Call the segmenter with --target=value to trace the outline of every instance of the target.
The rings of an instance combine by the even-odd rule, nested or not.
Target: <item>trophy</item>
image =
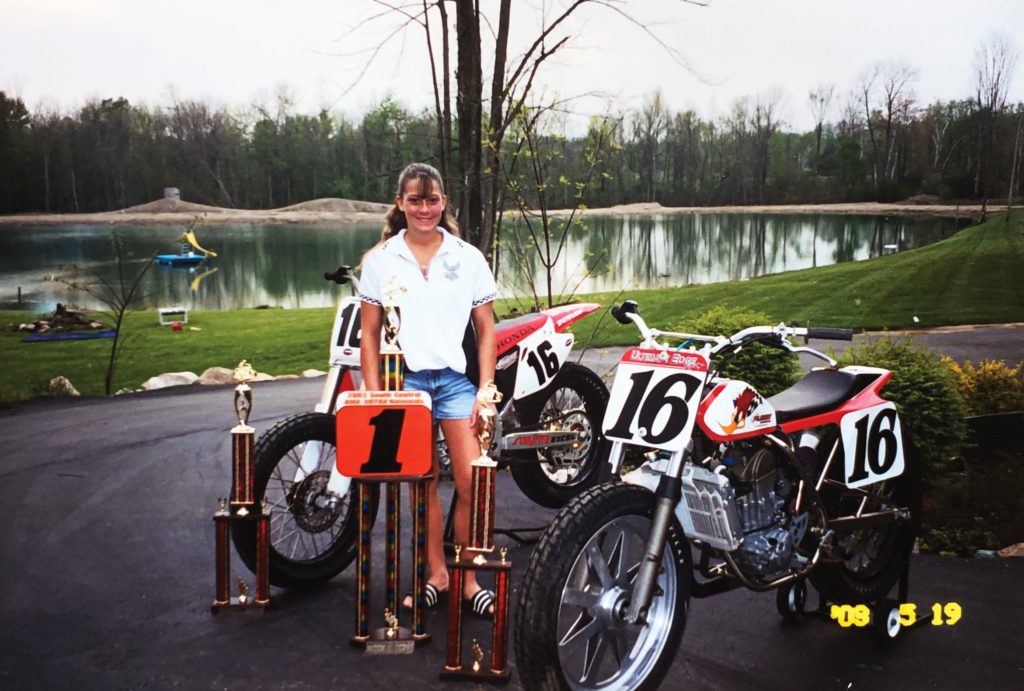
[[[341,454],[356,454],[354,437],[366,436],[365,425],[358,429],[346,428],[345,437],[354,442],[339,450],[338,464],[345,474],[357,480],[358,531],[356,576],[357,588],[355,630],[351,643],[371,654],[406,654],[430,639],[424,625],[426,570],[426,494],[431,457],[429,396],[420,392],[401,392],[404,379],[404,357],[399,345],[400,316],[395,300],[405,289],[392,278],[385,286],[383,337],[380,352],[382,392],[346,392],[339,398],[338,423],[339,430],[356,418],[355,410],[361,406],[376,412],[378,404],[383,410],[370,419],[373,439],[368,462],[350,467],[352,459]],[[370,610],[372,504],[369,489],[369,482],[383,482],[386,486],[385,604],[384,615],[385,626],[371,631],[369,626]],[[401,532],[399,505],[402,484],[410,483],[413,499],[413,603],[410,628],[400,626],[398,618],[400,571],[399,539]],[[406,472],[396,456],[402,444],[399,434],[409,434],[409,428],[417,439],[412,442],[425,453],[426,466],[413,473]],[[425,424],[419,429],[410,421],[400,403],[407,398],[410,403],[427,401]],[[393,421],[398,421],[398,433],[390,434],[379,431]]]
[[[232,480],[230,497],[219,499],[218,511],[214,514],[215,530],[215,598],[210,610],[214,613],[226,610],[237,611],[262,611],[269,603],[269,513],[264,499],[257,510],[254,491],[254,461],[253,454],[255,431],[248,423],[252,408],[252,392],[248,382],[255,378],[255,371],[244,359],[234,371],[234,379],[238,383],[234,391],[234,405],[238,424],[231,429],[232,443]],[[238,596],[230,596],[230,522],[247,521],[254,523],[257,540],[255,595],[250,597],[248,584],[240,578],[238,582]]]
[[[481,664],[484,658],[483,649],[475,638],[472,642],[473,661],[468,667],[462,663],[462,596],[450,597],[446,660],[439,678],[447,680],[468,680],[501,683],[507,681],[510,675],[507,662],[508,603],[511,564],[507,559],[507,548],[503,547],[499,549],[500,561],[487,557],[494,552],[493,536],[494,526],[496,464],[488,455],[493,435],[495,412],[490,406],[480,413],[478,437],[481,447],[481,456],[472,462],[471,510],[469,542],[468,546],[455,545],[455,559],[448,563],[451,580],[450,591],[461,595],[465,571],[494,572],[495,596],[490,664],[485,666]],[[477,395],[481,402],[492,404],[500,403],[501,397],[493,383],[488,382]],[[476,555],[463,561],[463,551]]]

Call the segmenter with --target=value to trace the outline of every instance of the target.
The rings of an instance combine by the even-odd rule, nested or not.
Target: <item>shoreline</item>
[[[180,202],[168,208],[145,209],[150,206],[156,206],[159,202],[117,211],[75,214],[23,214],[0,216],[0,227],[19,225],[189,225],[198,215],[203,223],[229,224],[314,225],[380,223],[388,206],[382,205],[376,210],[316,209],[320,199],[283,209],[265,210],[228,209]],[[977,220],[981,215],[983,205],[911,204],[862,202],[856,203],[696,207],[664,207],[656,203],[643,203],[586,209],[583,216],[642,216],[716,214],[811,214],[967,218]],[[990,205],[984,208],[989,215],[1005,211],[1005,205]],[[571,214],[570,210],[550,210],[548,215],[563,217]]]

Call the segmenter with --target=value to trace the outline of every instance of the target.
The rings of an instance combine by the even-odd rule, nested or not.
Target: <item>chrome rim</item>
[[[270,515],[270,533],[271,549],[292,562],[316,562],[334,546],[345,527],[350,501],[348,496],[340,497],[327,491],[327,485],[336,456],[335,445],[326,442],[312,441],[298,444],[281,457],[270,476],[264,495]],[[307,443],[319,445],[316,469],[307,475],[302,472],[300,464]]]
[[[542,451],[543,456],[551,462],[541,462],[541,470],[552,482],[564,486],[572,486],[583,479],[581,472],[588,456],[593,440],[593,427],[586,413],[584,402],[576,391],[566,386],[554,392],[545,403],[540,416],[541,429],[560,432],[575,432],[579,438],[579,446],[553,449]]]
[[[572,689],[617,688],[635,688],[649,675],[662,653],[674,620],[677,594],[677,575],[671,547],[667,545],[646,625],[638,626],[627,623],[624,618],[642,558],[645,539],[650,527],[650,520],[640,516],[630,515],[617,518],[604,525],[593,535],[575,561],[561,594],[558,615],[558,650],[560,666]]]

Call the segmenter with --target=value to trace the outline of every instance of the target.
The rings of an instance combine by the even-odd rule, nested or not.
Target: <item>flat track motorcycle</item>
[[[776,604],[782,616],[793,617],[804,609],[807,578],[828,602],[848,604],[879,603],[903,572],[914,542],[920,505],[919,470],[894,405],[880,396],[892,373],[884,369],[854,366],[839,368],[826,354],[789,342],[794,337],[850,340],[851,330],[770,326],[746,328],[729,338],[650,330],[631,300],[612,310],[620,323],[635,323],[644,340],[620,359],[602,431],[612,442],[609,461],[616,476],[628,445],[645,451],[644,462],[617,481],[596,486],[570,500],[543,534],[529,562],[520,593],[514,643],[523,685],[530,689],[655,689],[668,670],[682,639],[690,596],[703,597],[741,586],[757,591],[777,590]],[[756,342],[818,357],[830,365],[810,372],[789,389],[765,399],[745,382],[719,378],[716,371],[730,355]],[[876,621],[892,637],[900,625],[899,611],[885,606]],[[671,349],[662,338],[702,343],[702,348]]]
[[[559,508],[577,493],[596,484],[608,449],[598,432],[608,399],[608,390],[598,375],[581,365],[567,361],[574,342],[574,335],[565,331],[575,322],[601,306],[586,303],[558,307],[500,322],[496,325],[497,349],[496,384],[503,397],[498,409],[492,454],[502,463],[509,463],[515,482],[530,499],[546,507]],[[359,387],[360,300],[355,295],[342,299],[337,308],[331,340],[330,369],[316,410],[285,418],[259,437],[254,448],[256,501],[266,499],[271,516],[269,567],[270,582],[277,587],[303,587],[329,580],[342,571],[356,556],[355,490],[351,480],[337,472],[335,414],[339,393]],[[242,562],[253,569],[256,555],[255,530],[248,524],[232,523],[232,538]],[[350,283],[356,293],[359,282],[344,265],[324,278],[340,284]],[[437,451],[443,465],[448,458],[443,438]],[[378,499],[377,485],[373,485],[374,516]]]

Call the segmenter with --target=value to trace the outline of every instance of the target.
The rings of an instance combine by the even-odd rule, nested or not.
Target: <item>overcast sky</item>
[[[0,90],[22,97],[31,110],[48,101],[65,109],[79,106],[89,98],[126,97],[132,102],[166,106],[176,97],[242,107],[258,102],[271,103],[281,84],[289,85],[299,111],[312,112],[323,106],[357,117],[389,94],[410,109],[433,104],[422,31],[414,30],[390,43],[353,87],[368,58],[364,51],[379,43],[397,23],[391,18],[359,24],[380,7],[366,0],[0,0]],[[690,70],[674,61],[649,35],[607,8],[595,7],[579,15],[566,30],[573,35],[571,45],[545,66],[540,81],[547,93],[561,95],[596,94],[574,106],[583,112],[638,106],[657,88],[673,111],[692,106],[704,116],[722,115],[735,98],[778,87],[785,93],[782,116],[793,127],[810,128],[807,89],[820,83],[833,83],[840,102],[866,66],[883,61],[906,61],[918,70],[914,90],[920,102],[967,97],[972,92],[974,51],[997,30],[1014,34],[1018,50],[1024,50],[1024,1],[1014,0],[709,0],[706,8],[670,0],[630,0],[619,5],[689,61]],[[514,0],[513,45],[520,50],[536,33],[537,9],[546,6],[552,15],[566,0]],[[1009,92],[1012,100],[1024,100],[1024,65],[1019,64]]]

